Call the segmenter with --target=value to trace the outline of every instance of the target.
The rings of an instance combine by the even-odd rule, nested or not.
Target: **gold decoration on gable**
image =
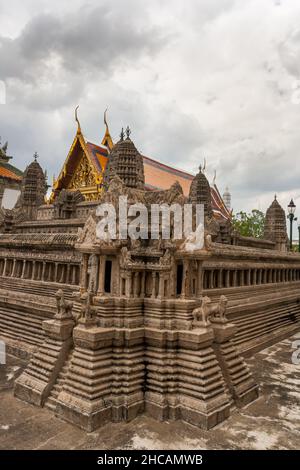
[[[97,185],[96,176],[95,178],[95,173],[92,167],[85,156],[84,156],[77,167],[68,187],[68,189],[80,189],[84,187],[88,187]]]

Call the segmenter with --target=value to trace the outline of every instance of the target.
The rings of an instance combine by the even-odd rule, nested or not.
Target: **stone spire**
[[[268,209],[266,213],[264,233],[264,238],[276,243],[276,250],[283,251],[287,251],[288,241],[286,221],[286,215],[284,210],[279,203],[276,196],[275,196],[274,200],[271,205]]]
[[[125,185],[125,186],[133,188],[142,189],[144,188],[144,171],[143,158],[136,148],[130,137],[131,132],[128,126],[124,134],[123,128],[121,133],[119,142],[113,147],[104,175],[104,184],[106,188],[109,186],[110,182],[114,175],[118,175]]]
[[[212,218],[213,214],[211,200],[211,192],[209,183],[205,175],[202,170],[202,166],[199,167],[199,172],[194,178],[191,184],[189,195],[189,199],[191,203],[198,204],[204,204],[204,213],[208,218]]]

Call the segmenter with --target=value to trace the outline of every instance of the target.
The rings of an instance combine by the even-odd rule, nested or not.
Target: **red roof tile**
[[[177,181],[179,182],[183,190],[184,195],[188,196],[191,183],[194,177],[194,175],[182,170],[180,170],[155,160],[149,157],[143,156],[145,181],[145,185],[147,190],[162,189],[168,189]],[[91,158],[95,165],[97,171],[104,171],[109,158],[109,154],[106,147],[87,142],[87,146],[89,150]],[[217,218],[222,218],[226,220],[231,218],[231,214],[226,207],[216,185],[211,188],[212,205],[214,214]]]
[[[21,176],[20,176],[16,174],[11,170],[2,166],[0,166],[0,178],[6,178],[20,182],[22,180]]]

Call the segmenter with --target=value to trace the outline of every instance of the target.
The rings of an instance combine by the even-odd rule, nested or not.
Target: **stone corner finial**
[[[125,136],[124,129],[123,127],[122,127],[120,135],[120,141],[123,141]]]
[[[131,128],[130,130],[129,126],[127,126],[126,131],[126,138],[129,139],[130,139],[131,132]]]

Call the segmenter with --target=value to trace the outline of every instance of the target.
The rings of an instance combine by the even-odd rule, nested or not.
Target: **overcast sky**
[[[14,163],[22,169],[30,162],[35,151],[40,154],[40,164],[47,169],[51,183],[53,174],[57,175],[66,157],[75,133],[74,108],[78,103],[82,130],[88,140],[99,144],[104,133],[103,112],[108,105],[108,118],[113,139],[117,139],[122,126],[129,124],[136,147],[144,154],[195,173],[205,156],[207,161],[207,175],[211,181],[217,170],[217,183],[221,191],[228,185],[231,190],[234,210],[266,209],[276,192],[284,207],[293,196],[300,211],[300,0],[91,0],[87,2],[82,0],[0,0],[0,80],[6,84],[6,104],[0,105],[0,133],[3,141],[9,140],[9,153],[14,156]]]

